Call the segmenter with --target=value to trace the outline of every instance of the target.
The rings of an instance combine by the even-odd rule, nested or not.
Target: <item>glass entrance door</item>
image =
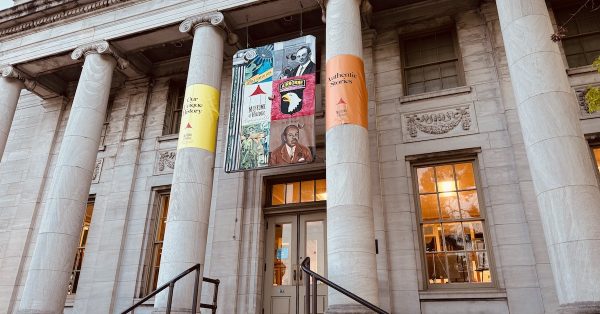
[[[326,213],[312,213],[310,214],[297,214],[267,217],[267,235],[266,266],[263,307],[266,314],[287,314],[304,313],[304,299],[305,289],[303,285],[303,275],[300,268],[301,261],[307,256],[311,258],[311,269],[319,274],[326,276]],[[327,306],[327,287],[320,283],[317,288],[319,313],[324,313]]]

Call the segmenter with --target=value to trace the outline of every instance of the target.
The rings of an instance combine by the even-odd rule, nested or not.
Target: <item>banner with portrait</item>
[[[305,36],[283,42],[279,42],[259,47],[241,50],[235,53],[233,58],[231,108],[229,118],[225,159],[225,172],[232,172],[313,162],[315,158],[315,134],[314,130],[316,65],[315,36]]]

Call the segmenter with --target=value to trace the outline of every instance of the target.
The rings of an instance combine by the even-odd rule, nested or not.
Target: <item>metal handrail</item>
[[[310,270],[310,257],[306,257],[301,264],[301,270],[309,275],[304,278],[304,284],[306,288],[305,299],[305,314],[311,314],[311,287],[310,278],[313,277],[312,288],[313,292],[312,299],[312,313],[317,314],[317,281],[320,281],[348,297],[361,304],[373,311],[379,314],[389,314],[389,313],[369,302],[359,297],[351,292],[332,282],[326,278]]]
[[[193,295],[192,314],[196,314],[197,306],[200,271],[200,264],[196,264],[183,272],[155,290],[145,297],[121,313],[124,314],[131,312],[133,313],[134,309],[141,305],[148,300],[168,287],[168,296],[166,314],[170,314],[171,312],[173,293],[174,286],[176,282],[193,271],[195,271],[195,279]],[[214,284],[215,286],[213,297],[213,304],[208,304],[200,303],[200,308],[205,308],[212,309],[212,314],[216,313],[217,306],[218,288],[220,281],[219,279],[215,279],[204,277],[203,276],[202,281]]]

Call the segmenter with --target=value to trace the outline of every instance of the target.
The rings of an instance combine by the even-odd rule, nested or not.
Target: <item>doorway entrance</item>
[[[305,289],[300,264],[305,257],[310,257],[312,270],[327,277],[326,218],[326,212],[307,213],[267,216],[266,245],[265,258],[266,264],[263,306],[265,314],[295,314],[304,313],[304,301]],[[327,306],[327,286],[319,282],[317,286],[318,304],[318,313],[324,313]]]

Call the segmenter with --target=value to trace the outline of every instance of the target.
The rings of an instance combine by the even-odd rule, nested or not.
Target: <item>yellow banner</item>
[[[182,115],[177,150],[190,147],[205,149],[211,152],[215,152],[217,126],[219,114],[219,91],[213,87],[202,84],[195,84],[187,86],[182,110]]]

